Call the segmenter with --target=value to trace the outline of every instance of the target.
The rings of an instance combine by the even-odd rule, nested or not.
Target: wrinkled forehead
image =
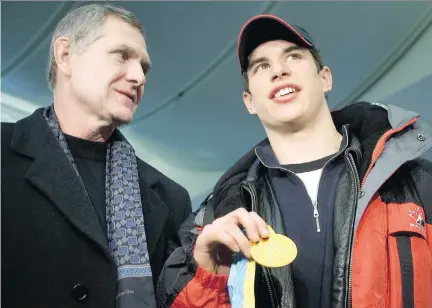
[[[142,29],[138,28],[122,19],[117,17],[107,16],[102,28],[99,34],[103,37],[109,38],[113,40],[119,40],[124,41],[121,43],[126,43],[140,45],[144,48],[147,49],[146,43]]]
[[[144,60],[151,61],[148,53],[146,41],[142,30],[119,18],[109,16],[107,17],[101,32],[100,37],[104,44],[108,45],[108,48],[117,48],[140,57],[140,58]]]

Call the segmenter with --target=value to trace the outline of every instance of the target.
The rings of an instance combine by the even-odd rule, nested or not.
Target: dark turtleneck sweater
[[[70,151],[72,155],[89,197],[106,237],[107,237],[106,210],[105,172],[106,164],[106,156],[108,145],[106,142],[98,142],[82,139],[64,134]]]

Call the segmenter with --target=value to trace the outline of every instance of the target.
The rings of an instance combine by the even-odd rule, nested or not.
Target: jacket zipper
[[[270,281],[269,274],[267,268],[263,268],[263,274],[268,290],[270,298],[271,303],[273,308],[276,308],[273,292],[273,290],[271,286],[272,285]],[[246,183],[242,187],[250,194],[251,198],[251,210],[255,212],[257,212],[256,199],[257,199],[253,189],[250,186],[250,184]]]
[[[355,197],[356,195],[355,205],[353,211],[352,223],[349,242],[349,247],[350,251],[349,252],[347,261],[349,265],[347,276],[348,285],[347,294],[347,308],[352,308],[352,257],[353,247],[354,229],[353,231],[355,220],[355,216],[360,190],[360,180],[355,164],[354,160],[351,154],[347,153],[347,158],[350,169],[354,176],[355,186]]]
[[[316,201],[312,201],[313,209],[313,216],[315,219],[317,233],[321,232],[320,221],[319,216],[320,218],[318,207],[318,198],[321,185],[322,175],[327,165],[337,156],[338,156],[340,152],[338,152],[327,161],[322,168],[319,181],[318,188],[317,192]],[[296,176],[297,175],[293,172],[289,170],[282,167],[279,169],[281,169],[292,174]],[[300,179],[301,182],[307,194],[307,190],[302,180]]]
[[[314,201],[313,204],[313,214],[315,218],[316,222],[316,224],[317,232],[321,232],[320,226],[319,215],[318,209],[317,206],[317,201]]]
[[[319,216],[320,218],[318,207],[318,202],[319,188],[321,184],[322,173],[321,173],[318,187],[317,196],[317,200],[315,201],[310,200],[313,206],[313,216],[315,220],[317,232],[321,232],[320,223]],[[293,172],[285,168],[281,167],[272,167],[265,164],[261,161],[262,164],[269,169],[282,170],[291,174],[295,176],[297,175]],[[323,173],[324,169],[329,162],[340,153],[337,153],[337,154],[328,160],[325,164],[322,169]],[[307,190],[302,180],[300,179],[299,179],[303,187],[308,195]]]
[[[320,222],[319,217],[320,217],[318,207],[318,203],[319,189],[321,185],[322,174],[323,173],[325,168],[329,162],[330,162],[336,157],[342,153],[343,151],[340,150],[327,161],[324,165],[322,169],[322,173],[321,172],[318,188],[317,195],[317,199],[314,203],[312,200],[313,210],[313,215],[315,219],[317,232],[321,232]],[[295,173],[285,168],[281,167],[272,167],[265,164],[260,158],[255,149],[255,151],[256,155],[262,164],[266,167],[270,169],[282,170],[286,172],[288,172],[294,175],[295,175]],[[300,179],[301,182],[307,194],[307,190],[302,180]],[[348,134],[347,130],[344,126],[344,135]]]

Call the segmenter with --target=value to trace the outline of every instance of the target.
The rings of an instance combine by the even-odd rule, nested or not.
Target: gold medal
[[[268,225],[268,227],[269,237],[276,234],[274,230]]]
[[[266,239],[260,239],[260,241],[255,243],[251,242],[250,248],[253,259],[258,263],[264,266],[269,267],[280,267],[285,266],[289,264],[294,260],[297,255],[297,248],[295,244],[292,240],[287,237],[280,234],[276,234],[272,228],[268,225],[269,233],[269,237]]]

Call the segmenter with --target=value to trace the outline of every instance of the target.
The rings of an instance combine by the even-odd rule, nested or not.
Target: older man
[[[180,244],[177,232],[180,225],[191,212],[190,198],[186,190],[135,156],[134,149],[116,128],[132,120],[144,92],[146,77],[151,65],[141,25],[135,16],[128,11],[108,5],[92,4],[70,11],[57,25],[51,43],[47,75],[53,94],[53,106],[36,110],[32,115],[14,124],[2,123],[2,233],[2,307],[122,307],[157,307],[154,287],[166,258]]]

